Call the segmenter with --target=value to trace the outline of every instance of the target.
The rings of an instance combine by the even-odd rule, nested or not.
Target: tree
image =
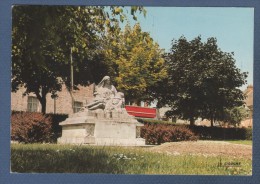
[[[221,51],[218,47],[216,38],[208,38],[207,42],[203,43],[200,36],[188,42],[184,36],[172,42],[172,47],[170,53],[167,54],[167,67],[169,76],[165,82],[167,87],[168,88],[160,92],[160,103],[167,104],[173,108],[171,110],[168,115],[190,120],[191,125],[194,125],[195,119],[199,117],[211,120],[212,127],[215,120],[223,120],[224,116],[224,110],[227,109],[242,105],[244,97],[243,92],[238,88],[247,82],[246,81],[247,73],[240,71],[235,65],[235,60],[233,57],[234,53],[228,53]]]
[[[124,30],[119,32],[116,36],[111,38],[110,42],[110,46],[107,51],[110,59],[114,61],[114,67],[115,71],[114,80],[116,84],[118,89],[124,92],[126,97],[126,100],[129,101],[139,102],[143,100],[148,101],[154,100],[151,97],[150,92],[153,86],[167,76],[166,70],[164,66],[163,51],[156,42],[154,42],[149,33],[142,31],[139,24],[134,25],[132,29],[128,23]]]
[[[240,107],[235,107],[231,109],[225,109],[224,112],[224,122],[234,125],[235,125],[235,126],[240,124],[242,120],[243,120],[247,117],[248,117],[249,113],[248,115],[248,110],[243,106],[238,106]]]
[[[70,71],[70,66],[73,65],[74,69],[74,87],[79,84],[84,85],[99,81],[109,70],[110,64],[106,63],[105,56],[103,52],[103,40],[105,33],[112,32],[117,27],[119,21],[123,21],[126,17],[121,7],[111,7],[108,9],[100,7],[52,6],[13,6],[13,19],[12,38],[13,42],[12,49],[12,90],[15,91],[22,85],[26,88],[25,94],[31,93],[35,93],[42,106],[42,112],[45,113],[46,109],[46,95],[50,93],[56,96],[56,92],[61,90],[61,86],[65,83],[68,88],[71,84]],[[135,20],[135,13],[138,11],[145,13],[142,7],[132,7],[131,12]],[[73,57],[74,62],[72,63],[71,57]],[[108,13],[109,9],[111,13]]]

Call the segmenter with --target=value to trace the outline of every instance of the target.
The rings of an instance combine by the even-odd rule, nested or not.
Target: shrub
[[[234,139],[241,140],[245,140],[245,139],[249,140],[251,139],[252,141],[252,129],[250,128],[232,128],[214,127],[195,126],[189,126],[192,131],[201,139],[206,139],[221,140]]]
[[[11,135],[11,139],[15,141],[26,143],[32,143],[41,142],[39,143],[46,142],[50,142],[51,138],[53,135],[51,122],[51,118],[40,113],[20,112],[15,112],[17,113],[12,113],[11,120],[11,129],[12,127]]]
[[[252,131],[253,133],[252,128],[246,128],[246,132],[245,139],[248,140],[252,140]]]
[[[146,140],[146,144],[159,144],[167,142],[179,141],[183,141],[192,140],[192,141],[197,140],[197,138],[193,132],[188,128],[184,126],[178,126],[159,124],[145,124],[142,128],[141,133],[141,137],[145,139]]]

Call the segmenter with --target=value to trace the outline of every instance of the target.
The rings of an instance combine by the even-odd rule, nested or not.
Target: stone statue
[[[105,110],[107,112],[115,111],[120,112],[122,112],[124,108],[125,102],[124,97],[124,93],[121,92],[117,92],[114,97],[113,97],[106,103]]]
[[[88,110],[105,109],[110,109],[109,105],[107,105],[112,103],[107,103],[112,100],[112,99],[116,97],[118,99],[121,94],[122,97],[122,93],[116,94],[118,93],[116,89],[111,83],[110,78],[109,76],[105,76],[101,81],[95,88],[94,93],[94,99],[91,103],[86,106]]]

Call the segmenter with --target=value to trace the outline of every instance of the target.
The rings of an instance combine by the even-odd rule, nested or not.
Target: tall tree
[[[109,63],[105,63],[105,56],[103,52],[103,39],[106,32],[113,32],[118,25],[118,21],[123,21],[126,17],[121,7],[109,7],[111,8],[99,7],[53,6],[13,6],[13,19],[12,38],[13,42],[12,49],[12,90],[15,91],[22,85],[26,88],[25,94],[31,93],[35,93],[42,106],[42,112],[45,113],[46,109],[46,95],[49,93],[56,94],[57,91],[60,91],[63,83],[69,86],[71,85],[70,72],[70,65],[74,66],[74,85],[80,84],[87,85],[98,80],[109,71]],[[132,7],[131,15],[135,18],[135,12],[139,11],[143,11],[143,7]],[[73,56],[74,62],[70,63]]]
[[[214,38],[209,38],[204,44],[201,40],[200,36],[188,42],[184,36],[172,42],[171,52],[167,54],[167,65],[169,78],[166,81],[167,90],[161,91],[160,98],[162,103],[167,104],[172,107],[171,111],[167,114],[177,117],[190,120],[191,125],[194,125],[195,119],[199,117],[205,118],[211,120],[212,127],[215,120],[223,120],[224,116],[224,110],[227,109],[242,105],[244,97],[243,92],[238,88],[247,82],[246,81],[247,73],[240,71],[235,64],[234,54],[221,51],[217,44],[217,40]]]
[[[109,48],[107,52],[110,56],[110,59],[114,61],[115,75],[114,79],[117,85],[117,88],[125,93],[126,100],[129,101],[139,102],[143,100],[145,101],[149,101],[153,100],[150,95],[150,91],[154,85],[166,77],[167,72],[164,66],[163,51],[156,42],[154,42],[149,33],[142,31],[140,24],[137,24],[132,27],[128,24],[127,24],[124,30],[119,32],[118,36],[113,37]]]

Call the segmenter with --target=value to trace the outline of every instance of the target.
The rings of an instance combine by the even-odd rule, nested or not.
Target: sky
[[[172,39],[179,39],[183,34],[189,41],[200,35],[203,42],[207,40],[207,38],[212,37],[217,38],[217,43],[220,49],[225,52],[234,52],[234,58],[235,58],[237,67],[241,69],[242,72],[249,72],[247,80],[249,82],[240,89],[245,89],[248,84],[253,84],[253,54],[254,12],[254,8],[230,8],[224,7],[217,8],[203,7],[144,7],[147,11],[146,18],[142,15],[138,15],[138,21],[139,21],[143,31],[149,32],[151,36],[161,47],[167,51],[171,48]],[[132,20],[130,24],[134,24]]]

